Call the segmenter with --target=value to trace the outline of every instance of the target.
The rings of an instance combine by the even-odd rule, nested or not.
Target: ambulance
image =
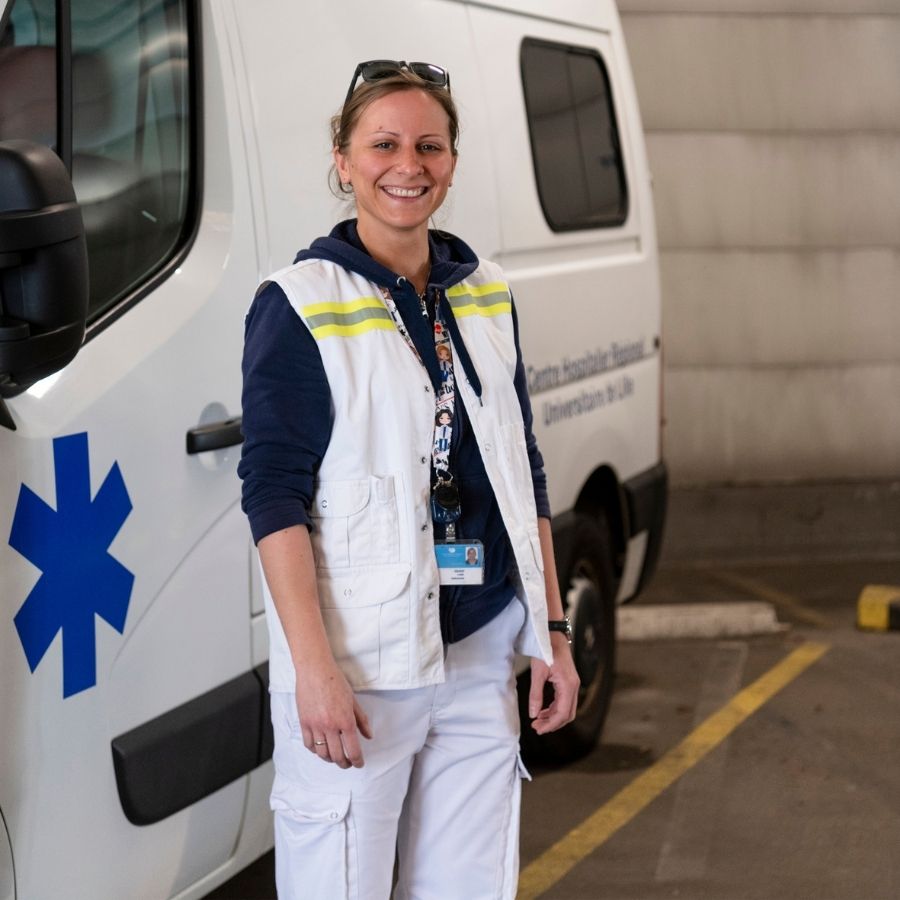
[[[268,721],[267,640],[256,555],[239,502],[242,320],[258,282],[352,210],[328,192],[329,123],[358,61],[381,58],[430,61],[448,68],[463,124],[453,195],[436,222],[504,266],[515,296],[538,439],[546,462],[560,577],[583,685],[577,721],[539,747],[548,756],[565,760],[591,749],[600,733],[613,679],[616,602],[635,597],[654,569],[660,547],[667,486],[661,446],[661,311],[650,175],[621,26],[612,0],[380,0],[0,0],[0,900],[144,900],[201,898],[271,847],[271,730]]]

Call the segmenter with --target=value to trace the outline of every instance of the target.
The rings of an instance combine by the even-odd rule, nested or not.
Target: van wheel
[[[599,739],[612,695],[615,666],[615,582],[609,525],[602,513],[597,518],[579,513],[576,520],[574,540],[557,562],[564,605],[573,630],[572,653],[581,682],[575,721],[556,732],[541,737],[534,733],[527,714],[527,705],[530,676],[527,671],[519,680],[519,697],[522,726],[522,749],[527,761],[553,763],[572,761],[591,751]],[[552,697],[552,689],[548,688],[547,701]]]

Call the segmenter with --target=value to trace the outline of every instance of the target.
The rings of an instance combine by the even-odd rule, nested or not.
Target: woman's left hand
[[[554,631],[551,636],[554,660],[552,666],[547,666],[543,660],[531,659],[531,684],[529,698],[529,716],[532,720],[532,726],[538,734],[545,734],[556,730],[574,720],[577,706],[580,679],[577,673],[569,644],[564,634]],[[543,707],[544,687],[549,680],[553,689],[553,701],[547,706]]]

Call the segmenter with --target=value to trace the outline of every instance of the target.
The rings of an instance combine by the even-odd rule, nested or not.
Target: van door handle
[[[186,450],[188,454],[194,454],[240,445],[243,441],[243,435],[241,431],[242,417],[239,416],[195,427],[187,431],[186,438]]]

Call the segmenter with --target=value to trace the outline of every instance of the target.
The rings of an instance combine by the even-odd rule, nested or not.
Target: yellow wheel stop
[[[876,585],[868,585],[862,590],[857,603],[857,627],[866,630],[879,631],[900,630],[900,586]]]

